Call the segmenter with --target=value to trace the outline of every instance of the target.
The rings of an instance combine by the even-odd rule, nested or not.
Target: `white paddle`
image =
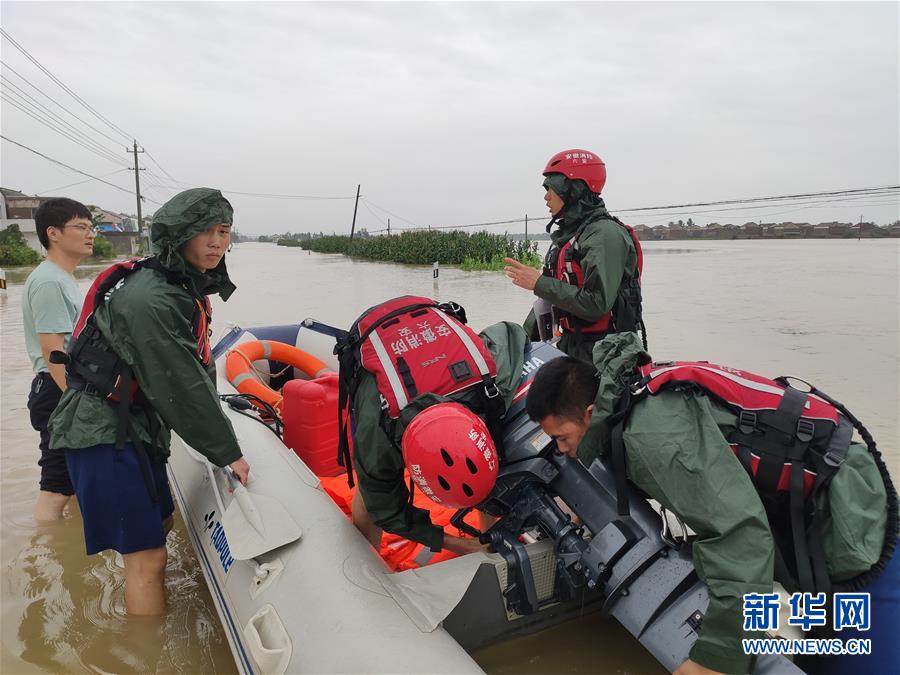
[[[219,508],[222,513],[222,523],[232,557],[238,560],[248,560],[299,539],[302,534],[301,528],[277,499],[259,494],[252,494],[242,485],[228,468],[223,469],[232,487],[234,498],[226,509],[223,504],[211,465],[207,462],[207,468]]]

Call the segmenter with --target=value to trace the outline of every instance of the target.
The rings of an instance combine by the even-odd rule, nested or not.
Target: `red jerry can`
[[[282,389],[282,418],[284,426],[283,441],[287,447],[291,448],[317,476],[336,476],[346,471],[337,464],[338,430],[338,373],[327,373],[312,380],[297,379],[288,381]]]

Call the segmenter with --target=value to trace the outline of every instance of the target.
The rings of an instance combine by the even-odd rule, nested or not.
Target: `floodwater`
[[[657,359],[703,359],[772,376],[790,374],[808,380],[847,405],[875,435],[894,475],[898,477],[898,336],[900,240],[815,240],[811,241],[649,242],[645,246],[645,311],[651,351]],[[163,619],[125,620],[121,563],[114,554],[85,557],[77,506],[62,523],[37,527],[30,516],[38,482],[37,435],[29,425],[25,402],[31,375],[22,337],[21,294],[26,270],[8,270],[9,290],[0,300],[2,425],[0,443],[0,555],[2,583],[0,590],[1,672],[235,672],[230,651],[180,519],[169,539],[168,612]],[[466,307],[471,325],[477,329],[498,320],[522,320],[534,297],[510,284],[501,273],[466,273],[445,267],[433,281],[431,268],[355,261],[336,255],[320,255],[271,245],[250,243],[237,245],[227,261],[238,290],[229,302],[214,301],[214,333],[218,337],[234,322],[245,326],[296,322],[308,316],[337,325],[348,325],[362,310],[391,296],[410,293],[457,301]],[[592,616],[478,652],[474,656],[488,672],[646,673],[662,671],[615,622]],[[83,291],[99,268],[79,270]]]

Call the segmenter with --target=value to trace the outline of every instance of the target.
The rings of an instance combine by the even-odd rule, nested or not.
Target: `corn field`
[[[536,242],[517,241],[506,235],[478,232],[471,234],[458,231],[415,231],[388,236],[356,237],[351,244],[349,236],[337,235],[328,235],[298,242],[301,248],[321,253],[338,253],[371,260],[410,264],[430,264],[436,261],[445,265],[461,265],[465,270],[486,269],[502,269],[502,257],[510,257],[536,266],[540,264]]]

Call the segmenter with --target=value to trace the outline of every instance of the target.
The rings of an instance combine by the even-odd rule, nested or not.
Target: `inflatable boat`
[[[506,460],[494,491],[482,509],[500,518],[488,532],[479,532],[467,514],[445,512],[419,494],[420,507],[433,507],[433,521],[492,544],[493,553],[434,554],[415,543],[387,535],[377,552],[349,521],[350,490],[337,462],[337,365],[328,328],[308,320],[302,324],[230,330],[214,348],[220,397],[251,469],[251,480],[246,489],[175,435],[168,469],[172,488],[240,673],[345,673],[482,672],[469,651],[547,628],[594,610],[613,615],[671,672],[688,656],[708,602],[706,587],[698,580],[691,563],[690,547],[661,534],[661,517],[646,501],[634,496],[628,524],[617,519],[613,477],[599,461],[589,468],[552,451],[552,442],[524,414],[524,396],[536,369],[560,353],[547,343],[533,343],[517,397],[507,414],[504,435]],[[801,673],[784,657],[761,657],[755,673]]]

